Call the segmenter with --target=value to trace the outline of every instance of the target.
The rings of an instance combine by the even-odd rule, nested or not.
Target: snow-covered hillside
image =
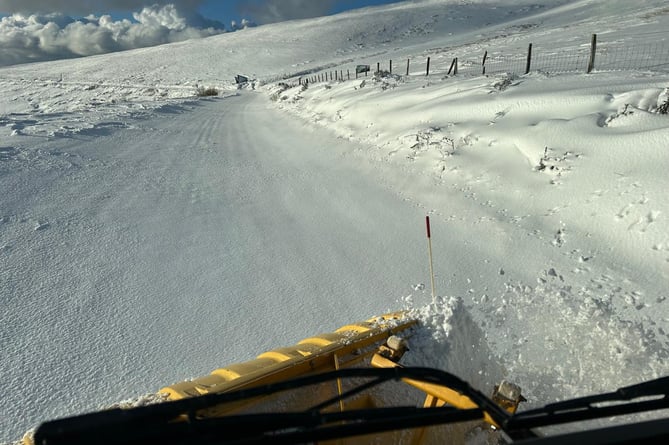
[[[0,441],[14,440],[41,421],[101,407],[156,391],[160,387],[345,324],[393,309],[412,308],[424,323],[409,361],[450,370],[485,390],[502,377],[519,382],[532,406],[669,374],[669,233],[667,215],[669,115],[661,113],[669,98],[669,59],[653,69],[560,73],[545,69],[528,74],[444,75],[452,58],[524,53],[532,42],[537,54],[588,51],[591,33],[598,33],[601,50],[669,45],[669,10],[661,0],[638,3],[614,0],[459,1],[433,0],[356,11],[325,18],[275,24],[208,38],[102,56],[0,68],[0,331],[3,414],[0,418]],[[357,64],[387,65],[389,60],[411,60],[411,76],[386,75],[298,86],[297,78],[353,69]],[[424,215],[431,215],[438,300],[430,299]],[[231,82],[240,73],[260,79],[256,89],[236,90]],[[217,87],[223,94],[217,99],[195,99],[197,86]],[[424,76],[425,58],[432,58],[433,74]]]

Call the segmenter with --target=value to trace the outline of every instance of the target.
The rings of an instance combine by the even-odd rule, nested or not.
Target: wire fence
[[[366,76],[370,73],[380,72],[411,76],[485,75],[507,73],[513,75],[522,75],[530,72],[561,73],[584,73],[638,70],[636,71],[669,72],[669,31],[636,34],[631,38],[603,41],[593,34],[589,45],[585,42],[581,45],[555,49],[547,49],[530,45],[525,53],[508,53],[488,51],[475,55],[464,50],[454,51],[452,55],[443,50],[429,56],[409,58],[401,61],[393,60],[371,64],[359,64],[354,67],[335,68],[302,74],[299,78],[299,83],[312,83],[350,80]],[[645,38],[645,41],[633,41],[639,37]]]
[[[628,46],[623,44],[612,44],[604,47],[598,51],[597,58],[597,71],[604,71],[627,70],[637,70],[660,71],[665,72],[669,71],[669,42],[654,42],[643,45]]]

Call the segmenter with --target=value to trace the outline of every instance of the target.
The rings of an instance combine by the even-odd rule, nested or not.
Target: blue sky
[[[328,15],[356,8],[394,3],[401,0],[100,0],[96,1],[84,0],[0,0],[0,17],[14,13],[60,13],[75,18],[93,14],[97,16],[109,14],[115,19],[127,18],[131,19],[133,12],[139,12],[144,6],[175,4],[180,11],[187,13],[197,12],[207,19],[217,21],[227,26],[233,21],[239,22],[243,19],[248,19],[260,25],[271,22]]]
[[[254,17],[244,13],[245,9],[250,5],[262,5],[263,1],[233,0],[206,0],[198,10],[204,17],[222,22],[227,24],[232,20],[239,21],[243,18],[247,18],[262,23],[259,17]],[[334,0],[330,1],[316,0],[309,0],[314,3],[320,3],[326,11],[323,15],[336,13],[348,10],[369,6],[380,5],[398,2],[399,0]],[[280,4],[281,0],[274,2]]]

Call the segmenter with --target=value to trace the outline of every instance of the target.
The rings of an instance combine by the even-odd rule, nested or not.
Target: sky
[[[264,1],[232,0],[228,1],[212,0],[206,0],[198,9],[204,16],[222,21],[239,20],[246,18],[258,23],[265,23],[300,18],[312,17],[326,15],[363,7],[393,3],[400,0],[286,0]]]
[[[245,18],[259,24],[295,19],[321,16],[358,8],[398,2],[399,0],[212,0],[105,0],[94,2],[83,0],[0,0],[0,15],[10,15],[14,13],[62,13],[67,15],[80,16],[91,14],[100,15],[109,14],[115,18],[131,18],[133,13],[147,6],[172,3],[181,9],[196,11],[204,17],[227,24],[233,21],[240,22]]]
[[[201,38],[254,26],[294,19],[311,18],[363,7],[397,2],[398,0],[121,0],[103,0],[92,2],[88,0],[0,0],[0,67],[11,65],[86,56],[158,45],[196,38]]]

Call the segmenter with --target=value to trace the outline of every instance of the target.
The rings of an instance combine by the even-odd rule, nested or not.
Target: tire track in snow
[[[267,106],[264,96],[248,93],[238,97],[198,102],[153,119],[133,121],[133,127],[100,134],[46,141],[24,139],[37,148],[65,151],[88,161],[76,169],[52,167],[42,176],[20,168],[0,177],[1,185],[13,184],[12,200],[3,200],[3,232],[10,228],[17,237],[0,254],[0,268],[11,295],[0,318],[3,327],[0,389],[8,407],[0,423],[0,430],[11,440],[43,420],[89,410],[152,391],[164,385],[206,373],[226,363],[248,359],[258,353],[340,325],[399,307],[396,302],[423,273],[423,265],[411,260],[416,244],[422,246],[421,230],[407,234],[405,229],[421,219],[422,212],[360,173],[344,154],[351,146],[334,137],[308,129]],[[19,221],[48,221],[43,231]]]

